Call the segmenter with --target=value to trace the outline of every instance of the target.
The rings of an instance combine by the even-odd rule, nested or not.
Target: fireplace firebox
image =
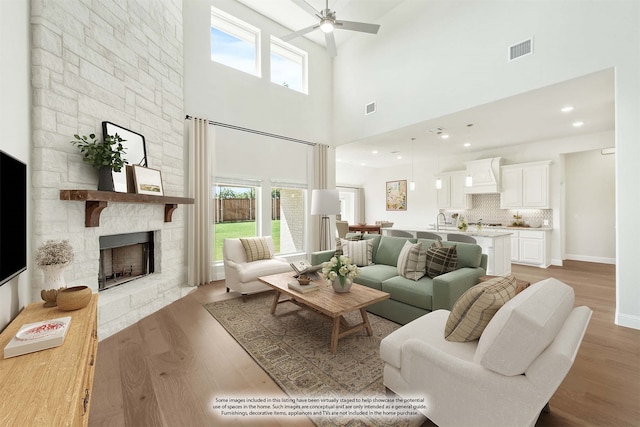
[[[99,291],[111,288],[145,276],[154,272],[154,231],[103,236],[99,237],[100,253],[99,280]]]

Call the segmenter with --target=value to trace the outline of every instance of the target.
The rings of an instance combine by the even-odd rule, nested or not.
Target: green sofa
[[[458,268],[454,271],[432,278],[425,276],[416,281],[400,276],[397,271],[397,263],[400,252],[407,240],[413,243],[420,242],[427,249],[435,240],[384,236],[373,234],[365,234],[362,239],[373,239],[373,265],[360,267],[360,274],[353,282],[389,293],[391,298],[367,307],[368,311],[401,324],[405,324],[425,314],[438,309],[450,310],[458,298],[468,289],[478,283],[480,277],[486,274],[487,255],[481,253],[481,247],[475,244],[443,241],[444,246],[457,246]],[[315,252],[311,254],[311,262],[314,266],[327,261],[335,254],[333,250]]]

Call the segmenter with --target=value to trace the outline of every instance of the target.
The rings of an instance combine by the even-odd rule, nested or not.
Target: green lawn
[[[222,243],[225,238],[251,237],[256,235],[256,221],[247,222],[225,223],[215,224],[215,235],[214,260],[223,260],[222,251]],[[276,253],[279,253],[280,249],[280,220],[273,220],[271,234],[273,238]]]

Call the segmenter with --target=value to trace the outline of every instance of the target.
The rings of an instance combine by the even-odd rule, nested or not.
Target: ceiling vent
[[[509,47],[509,61],[512,61],[516,59],[533,53],[533,37],[516,44]]]
[[[376,105],[375,101],[365,105],[365,115],[369,115],[375,113],[376,111]]]

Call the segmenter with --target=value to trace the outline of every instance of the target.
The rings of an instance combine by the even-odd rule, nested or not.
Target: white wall
[[[1,0],[0,5],[0,127],[2,134],[0,141],[0,149],[26,163],[28,168],[28,183],[30,183],[30,141],[31,137],[30,118],[30,102],[31,92],[30,88],[29,11],[29,2],[22,0]],[[8,324],[29,301],[29,278],[33,267],[28,260],[28,270],[0,287],[0,331]],[[28,236],[31,236],[31,218],[28,217]],[[28,212],[31,212],[31,202],[28,196]],[[27,249],[30,254],[31,245],[28,239]]]
[[[270,35],[281,36],[290,31],[233,0],[184,0],[183,13],[184,18],[185,76],[185,111],[189,115],[309,141],[328,144],[332,141],[330,124],[331,106],[332,61],[325,53],[323,48],[303,38],[290,42],[309,53],[309,91],[308,95],[271,83],[269,63],[269,45]],[[210,10],[212,5],[248,23],[261,29],[262,53],[262,79],[214,62],[210,58]],[[263,143],[269,143],[271,139],[265,139]]]
[[[402,2],[380,21],[382,31],[374,38],[354,38],[341,47],[339,56],[335,63],[335,116],[336,141],[346,142],[381,133],[608,68],[615,67],[616,89],[616,180],[618,184],[616,201],[617,231],[617,296],[616,323],[640,329],[640,286],[637,281],[635,253],[640,231],[635,225],[640,196],[636,187],[640,179],[640,170],[635,159],[640,158],[640,121],[640,61],[635,53],[640,43],[640,2],[628,0],[615,2],[603,1],[580,2],[579,8],[574,1],[460,1]],[[534,54],[510,63],[506,61],[507,47],[534,35]],[[373,100],[378,102],[377,114],[366,117],[362,116],[363,106]]]
[[[565,225],[566,233],[566,258],[585,261],[615,263],[615,155],[602,155],[599,149],[565,155],[566,217]]]

